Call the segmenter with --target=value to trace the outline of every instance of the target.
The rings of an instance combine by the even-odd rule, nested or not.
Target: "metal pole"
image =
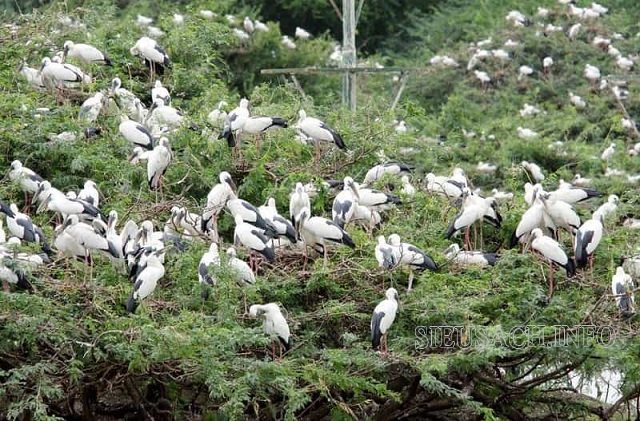
[[[343,0],[342,4],[343,8],[342,14],[343,18],[343,67],[348,68],[356,67],[355,26],[356,28],[355,17],[355,4],[354,0]],[[342,90],[343,104],[348,104],[352,111],[356,111],[356,73],[350,72],[345,72],[343,76],[343,85]]]

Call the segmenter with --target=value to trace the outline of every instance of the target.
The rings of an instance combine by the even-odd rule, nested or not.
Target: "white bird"
[[[95,182],[91,180],[86,180],[83,187],[78,194],[77,198],[86,202],[96,207],[100,206],[99,205],[99,192],[97,186]]]
[[[265,24],[258,20],[254,21],[254,27],[256,31],[263,32],[267,32],[269,31],[269,27]]]
[[[542,173],[541,169],[537,164],[528,162],[529,161],[522,161],[521,164],[531,175],[536,182],[544,181],[545,177],[543,173]]]
[[[540,113],[540,109],[536,106],[525,103],[523,106],[523,108],[519,110],[519,112],[520,116],[524,118],[525,117],[534,116]]]
[[[217,220],[218,216],[223,209],[230,198],[235,197],[237,189],[230,174],[223,170],[219,175],[219,183],[213,186],[207,196],[207,201],[205,209],[203,211],[201,221],[202,225],[200,230],[207,233],[210,229],[209,227],[210,221],[214,231],[217,236]]]
[[[474,70],[474,73],[476,77],[481,83],[483,87],[491,81],[491,79],[487,72],[482,71]]]
[[[278,237],[285,236],[292,244],[297,242],[298,235],[292,223],[280,215],[277,210],[275,199],[272,197],[268,197],[266,205],[258,207],[258,211],[265,221],[271,223],[275,229]]]
[[[600,70],[596,67],[586,63],[584,71],[584,76],[588,79],[594,84],[596,80],[600,79],[601,75],[601,74]]]
[[[579,187],[587,187],[591,184],[591,180],[590,178],[586,178],[582,177],[579,173],[574,175],[573,184]]]
[[[122,257],[122,251],[117,249],[115,245],[106,238],[105,233],[101,233],[103,227],[96,221],[91,225],[80,221],[78,215],[74,214],[68,216],[63,225],[64,231],[69,235],[74,238],[77,243],[85,249],[85,269],[88,262],[88,257],[92,251],[97,250],[105,252],[117,259]],[[93,265],[90,263],[90,279],[92,279]],[[85,282],[86,280],[86,270],[85,272]]]
[[[218,249],[218,245],[214,242],[212,242],[207,252],[204,253],[198,265],[198,277],[201,288],[201,295],[202,299],[207,300],[209,297],[209,288],[215,287],[217,283],[217,279],[215,275],[211,273],[215,266],[220,267],[220,259]]]
[[[57,189],[53,188],[48,181],[43,181],[40,185],[38,190],[34,196],[34,200],[40,200],[40,204],[37,210],[38,213],[45,209],[60,213],[65,218],[69,215],[77,215],[87,220],[93,220],[98,218],[106,223],[107,219],[105,215],[96,207],[85,201],[77,199],[70,199]]]
[[[247,119],[242,129],[242,132],[250,135],[255,135],[263,133],[270,129],[275,128],[285,128],[288,126],[286,120],[280,117],[262,116],[251,116],[247,118]]]
[[[184,22],[184,17],[182,14],[174,13],[172,18],[172,22],[176,25],[179,26],[183,24]]]
[[[242,42],[246,42],[250,39],[250,35],[245,31],[241,29],[237,28],[233,28],[232,30],[235,36]]]
[[[157,252],[152,252],[147,258],[145,267],[136,277],[134,285],[134,289],[127,302],[126,309],[129,313],[134,313],[139,305],[139,301],[143,300],[153,293],[156,288],[158,281],[165,275],[165,269],[161,261],[158,256]]]
[[[130,54],[134,56],[139,56],[143,58],[150,69],[152,74],[163,74],[165,67],[171,67],[171,62],[167,54],[163,49],[154,39],[144,36],[137,40],[133,47],[130,48]]]
[[[14,160],[11,164],[9,174],[9,178],[12,182],[17,183],[25,195],[25,204],[28,203],[28,194],[34,194],[37,192],[40,185],[44,180],[44,179],[32,170],[26,167],[18,160]]]
[[[415,187],[410,183],[409,178],[406,174],[401,177],[402,188],[401,189],[401,193],[406,195],[409,196],[413,196],[415,193]]]
[[[519,73],[518,80],[522,79],[523,77],[530,76],[532,73],[533,75],[534,69],[531,67],[526,65],[522,65],[519,69]]]
[[[130,156],[129,154],[128,160],[132,165],[136,165],[141,161],[148,161],[149,157],[151,154],[152,150],[149,150],[144,148],[140,146],[136,146],[133,150],[131,154]]]
[[[583,98],[570,92],[569,93],[569,98],[571,103],[577,108],[584,108],[586,107],[586,103]]]
[[[619,266],[616,270],[615,274],[612,278],[612,293],[615,298],[616,304],[622,316],[626,318],[630,317],[635,313],[634,304],[634,292],[635,287],[632,278],[629,274],[626,274],[624,268]]]
[[[549,275],[549,298],[553,295],[554,288],[553,279],[553,265],[554,263],[562,267],[566,270],[567,277],[574,277],[576,268],[574,260],[568,257],[558,242],[550,237],[544,235],[541,229],[536,228],[531,231],[532,240],[531,245],[532,249],[537,252],[549,261],[550,274]]]
[[[133,119],[138,122],[142,121],[140,114],[139,108],[142,108],[140,101],[132,92],[122,87],[122,82],[120,78],[116,77],[112,81],[110,88],[109,94],[115,97],[116,104],[128,117]]]
[[[605,14],[607,13],[609,9],[595,2],[592,2],[590,9],[592,10],[600,15]]]
[[[19,288],[31,291],[33,291],[33,287],[29,279],[27,271],[19,264],[15,258],[8,256],[0,257],[0,278],[7,293],[9,288],[7,284],[11,284],[15,285]]]
[[[548,69],[552,66],[554,62],[552,57],[548,56],[543,59],[543,67],[544,69]]]
[[[239,106],[228,113],[224,122],[222,133],[218,137],[218,139],[226,139],[229,147],[233,147],[236,146],[236,140],[235,136],[236,132],[241,131],[249,117],[249,112],[248,108],[249,102],[245,97],[240,100]]]
[[[406,121],[402,120],[398,122],[398,123],[394,128],[395,132],[400,134],[402,133],[406,133],[407,131]]]
[[[617,48],[612,45],[608,45],[607,50],[608,55],[617,58],[621,56],[621,52]]]
[[[104,94],[101,92],[97,92],[96,94],[90,97],[84,101],[80,108],[79,114],[78,118],[83,121],[87,123],[93,123],[97,118],[99,114],[103,107],[104,99]]]
[[[217,16],[213,11],[209,10],[200,10],[199,13],[203,18],[208,19],[212,19],[216,16]]]
[[[184,123],[185,117],[181,111],[171,106],[165,104],[163,99],[156,98],[149,110],[145,119],[145,125],[151,128],[153,133],[153,126],[161,127],[164,126],[170,130],[178,128]]]
[[[378,242],[374,250],[374,254],[378,263],[379,267],[388,270],[395,268],[399,263],[399,254],[395,248],[387,243],[385,238],[382,234],[378,238]]]
[[[87,44],[80,43],[76,44],[72,41],[69,40],[64,43],[62,61],[63,63],[67,57],[74,58],[86,64],[102,64],[110,66],[113,65],[111,61],[105,54],[95,47]]]
[[[255,284],[255,276],[250,266],[244,261],[238,258],[234,247],[229,247],[227,250],[227,266],[231,273],[232,278],[240,288],[246,285],[250,285]],[[244,309],[245,313],[247,312],[246,293],[242,290],[243,297]]]
[[[576,23],[569,28],[568,34],[569,40],[573,41],[574,40],[576,39],[578,34],[580,30],[582,25],[580,23]]]
[[[611,194],[608,198],[607,202],[603,203],[594,213],[594,215],[601,215],[603,219],[612,214],[617,210],[617,203],[619,202],[619,198],[616,194]]]
[[[344,178],[344,186],[342,191],[338,193],[334,199],[332,207],[332,221],[344,229],[345,225],[350,222],[352,218],[359,201],[359,195],[354,180],[348,176]]]
[[[19,211],[15,203],[11,203],[8,207],[4,202],[0,201],[0,212],[4,213],[6,216],[7,227],[12,235],[23,241],[42,245],[42,250],[48,254],[52,253],[52,251],[43,232],[38,226],[34,224],[29,216]],[[4,230],[2,234],[4,235]]]
[[[380,191],[380,190],[359,187],[358,183],[354,183],[356,189],[358,193],[359,200],[359,204],[376,211],[382,211],[389,210],[402,203],[401,199],[397,196],[393,194]]]
[[[492,164],[481,161],[477,164],[476,168],[479,172],[483,173],[488,174],[494,173],[497,169],[497,166]]]
[[[297,230],[301,238],[305,244],[305,257],[307,257],[306,247],[308,246],[323,254],[323,257],[326,265],[327,254],[326,243],[331,242],[347,245],[348,247],[355,248],[355,244],[349,234],[333,222],[322,217],[310,217],[310,208],[304,208],[297,217]]]
[[[449,225],[445,233],[445,238],[449,239],[457,232],[463,229],[465,230],[464,243],[467,250],[471,250],[471,246],[469,236],[470,227],[475,223],[483,220],[487,210],[487,204],[484,200],[478,201],[470,201],[464,200],[462,209],[453,219]],[[463,190],[463,198],[466,199],[470,194],[469,189],[465,188]]]
[[[290,194],[289,213],[291,222],[296,226],[298,225],[298,217],[301,211],[306,208],[311,209],[310,199],[308,194],[305,190],[303,184],[298,182],[295,187],[295,190]]]
[[[493,197],[497,200],[510,200],[514,197],[513,193],[499,191],[499,190],[495,188],[493,189],[492,190],[492,197]]]
[[[92,84],[92,78],[75,66],[69,64],[65,64],[53,62],[46,56],[42,61],[42,66],[40,70],[40,75],[43,83],[48,89],[63,88],[75,88],[79,87],[83,84]]]
[[[307,117],[305,110],[301,109],[299,112],[299,119],[297,124],[293,127],[301,131],[307,136],[311,138],[315,141],[316,149],[316,166],[319,166],[320,152],[320,141],[329,142],[333,142],[340,149],[346,149],[346,146],[340,134],[335,130],[327,125],[322,121],[313,117]]]
[[[584,268],[588,260],[591,270],[593,270],[593,254],[602,239],[603,231],[603,215],[596,212],[592,216],[592,218],[584,222],[579,228],[576,234],[576,239],[574,249],[575,260],[577,268]]]
[[[398,292],[393,288],[389,288],[385,293],[386,299],[381,301],[374,309],[372,316],[370,325],[371,329],[372,347],[374,350],[379,348],[381,356],[386,356],[388,352],[387,339],[387,333],[395,319],[398,308]]]
[[[262,305],[255,304],[250,307],[249,314],[253,317],[257,317],[259,313],[263,313],[265,318],[263,326],[264,333],[274,340],[278,342],[279,348],[279,358],[282,358],[283,348],[284,346],[285,351],[289,351],[291,346],[290,336],[291,337],[289,326],[279,307],[276,303],[270,303]],[[275,352],[275,341],[272,345],[272,356],[274,360],[276,359]]]
[[[133,120],[125,119],[120,124],[118,130],[120,135],[124,137],[128,141],[133,144],[148,150],[153,150],[153,136],[145,126]]]
[[[619,56],[616,61],[616,65],[621,69],[623,70],[630,71],[633,69],[634,63],[632,59],[623,56]]]
[[[295,49],[298,47],[297,46],[293,40],[288,36],[287,35],[283,35],[281,38],[281,44],[290,49]]]
[[[155,21],[151,18],[143,15],[138,14],[137,17],[136,22],[138,25],[145,26],[149,25]]]
[[[161,188],[161,179],[171,161],[171,151],[169,142],[167,138],[161,138],[158,145],[153,149],[149,155],[147,163],[147,179],[150,190],[156,190]]]
[[[171,106],[171,97],[169,91],[162,84],[161,80],[156,80],[154,86],[151,91],[151,100],[153,104],[158,99],[162,100],[165,105]]]
[[[616,149],[616,143],[611,143],[609,147],[608,147],[603,151],[601,155],[601,159],[607,161],[607,162],[612,158],[615,153]]]
[[[249,34],[253,33],[255,29],[254,24],[249,17],[245,16],[243,22],[243,26],[246,32]]]
[[[528,26],[532,25],[532,23],[525,15],[520,12],[516,10],[511,10],[506,16],[506,20],[510,22],[515,26]]]
[[[516,130],[519,137],[526,140],[530,140],[534,139],[538,137],[538,133],[528,128],[524,128],[519,126]]]
[[[42,80],[41,75],[39,69],[35,68],[29,67],[23,59],[17,71],[24,76],[24,77],[30,85],[36,88],[44,88],[45,86]]]
[[[215,109],[209,113],[207,117],[207,121],[213,126],[217,128],[224,122],[227,117],[227,113],[222,109],[228,105],[226,101],[220,101]]]
[[[234,244],[237,245],[241,245],[247,248],[252,252],[257,252],[261,254],[270,262],[275,261],[275,254],[273,246],[270,245],[269,238],[264,234],[264,230],[257,227],[244,221],[241,215],[235,215]]]
[[[417,247],[411,244],[405,242],[401,242],[400,236],[396,234],[390,234],[388,240],[394,251],[398,266],[407,266],[410,272],[408,280],[407,292],[411,291],[414,277],[413,270],[422,271],[428,269],[432,271],[437,271],[438,267],[431,257]]]
[[[536,15],[542,18],[544,18],[548,17],[549,13],[550,13],[548,8],[540,7],[539,8],[538,6]]]
[[[370,185],[372,184],[386,174],[391,174],[395,175],[404,174],[410,173],[414,167],[400,162],[386,162],[388,163],[380,164],[376,165],[367,171],[362,184],[364,186]]]
[[[295,30],[295,37],[302,40],[307,40],[311,38],[312,37],[311,33],[310,33],[302,28],[298,27],[296,27]]]
[[[473,251],[461,250],[457,243],[452,243],[444,252],[448,259],[462,266],[478,266],[482,267],[493,266],[496,264],[498,257],[496,253],[486,253],[482,251]]]

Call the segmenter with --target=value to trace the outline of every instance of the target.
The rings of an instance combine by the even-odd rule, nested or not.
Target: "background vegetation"
[[[217,301],[201,302],[195,267],[208,244],[196,242],[186,252],[167,255],[166,274],[153,296],[133,317],[123,311],[131,286],[105,259],[97,258],[96,279],[86,289],[80,285],[81,262],[66,271],[60,263],[33,273],[36,292],[0,295],[0,419],[440,419],[627,419],[636,415],[639,384],[637,318],[621,321],[610,293],[610,280],[621,257],[636,253],[637,234],[621,226],[618,216],[637,214],[638,189],[623,176],[608,178],[599,154],[610,142],[617,142],[619,151],[609,165],[635,175],[638,159],[625,153],[638,139],[620,124],[624,113],[638,114],[637,82],[629,80],[630,98],[622,105],[608,89],[596,89],[582,76],[585,63],[598,66],[604,75],[621,73],[610,56],[591,44],[595,36],[624,38],[612,42],[625,54],[637,55],[637,1],[609,1],[610,13],[585,23],[574,43],[562,31],[544,34],[547,22],[565,28],[578,21],[555,1],[365,2],[357,36],[364,62],[425,68],[412,76],[397,109],[389,109],[397,84],[389,74],[358,77],[359,108],[355,114],[339,106],[339,77],[329,76],[298,77],[302,91],[287,77],[260,77],[260,68],[325,64],[341,28],[331,5],[323,2],[225,2],[57,2],[29,14],[7,15],[1,29],[0,168],[17,158],[62,190],[79,189],[87,177],[96,181],[104,197],[103,211],[117,210],[123,219],[153,219],[159,230],[174,203],[199,211],[220,170],[231,171],[241,197],[259,205],[272,195],[283,213],[294,183],[349,176],[361,181],[368,168],[380,161],[375,151],[417,166],[412,181],[420,190],[396,209],[386,213],[378,235],[396,234],[430,253],[443,270],[418,276],[413,293],[405,294],[406,271],[392,274],[403,304],[388,339],[393,355],[383,360],[370,350],[369,323],[372,308],[383,298],[383,277],[373,256],[375,237],[358,228],[350,228],[357,249],[335,249],[325,267],[320,259],[304,269],[300,255],[288,255],[263,268],[254,287],[245,289],[250,303],[280,302],[293,332],[293,350],[280,362],[271,361],[260,323],[244,315],[240,290],[221,272]],[[177,107],[204,129],[207,115],[223,99],[233,108],[243,94],[250,98],[253,114],[280,115],[294,122],[301,107],[335,127],[344,136],[349,152],[328,150],[317,175],[311,164],[314,151],[294,141],[291,129],[268,133],[259,153],[252,143],[244,147],[244,164],[233,163],[227,146],[186,128],[171,136],[174,159],[166,174],[165,200],[158,203],[147,188],[145,168],[126,164],[130,146],[117,134],[118,115],[110,110],[99,116],[100,138],[51,142],[49,134],[85,129],[77,119],[79,99],[58,104],[54,94],[34,91],[15,70],[22,59],[37,68],[43,56],[52,56],[69,39],[88,42],[108,52],[114,68],[93,68],[96,81],[89,91],[106,89],[115,75],[148,105],[151,85],[141,64],[128,50],[146,30],[134,23],[137,13],[153,17],[165,34],[160,40],[175,64],[163,78]],[[547,301],[546,270],[533,255],[507,248],[509,238],[526,207],[520,193],[528,178],[518,164],[524,159],[536,162],[545,169],[547,190],[580,172],[601,192],[621,196],[618,214],[607,221],[607,232],[597,252],[595,272],[560,281],[554,299]],[[484,270],[459,268],[446,262],[444,232],[456,210],[443,198],[426,193],[422,179],[425,173],[449,174],[454,166],[462,166],[474,184],[488,194],[493,187],[515,192],[517,198],[502,205],[503,229],[484,228],[485,249],[502,255],[498,266]],[[617,337],[610,347],[596,342],[559,347],[529,345],[521,348],[506,340],[513,327],[556,324],[614,326]],[[496,341],[467,349],[416,348],[416,327],[441,325],[486,326],[496,334]],[[593,399],[571,384],[566,375],[578,373],[585,382],[614,367],[622,374],[620,399],[612,403]],[[488,58],[478,66],[493,77],[484,87],[466,67],[471,55],[470,44],[491,37],[489,48],[501,48],[508,38],[519,42],[507,63]],[[223,15],[263,19],[271,29],[241,44]],[[283,33],[292,37],[296,25],[310,30],[316,37],[289,51],[279,43]],[[535,22],[530,27],[513,27],[504,17],[515,7]],[[5,179],[0,186],[1,199],[22,204],[22,194]],[[330,193],[322,190],[314,201],[314,213],[329,215]],[[460,67],[430,66],[427,60],[444,53],[458,60]],[[474,169],[480,160],[498,164],[498,171],[489,177]],[[536,104],[542,113],[530,119],[519,116],[523,103]],[[515,135],[519,125],[539,132],[537,139],[525,141]],[[233,222],[226,214],[219,223],[223,237],[229,243]],[[34,217],[51,238],[54,224],[46,213]],[[568,101],[569,90],[583,97],[588,107],[579,110]],[[405,119],[410,129],[406,134],[395,133],[392,119]],[[600,201],[580,205],[579,212],[585,219]],[[542,71],[542,59],[550,55],[555,61],[548,75]],[[518,78],[521,64],[535,68],[532,77]],[[176,11],[185,15],[184,25],[176,28],[171,19]],[[198,14],[201,9],[214,10],[219,16],[209,21]],[[551,9],[547,19],[535,16],[538,5]],[[66,15],[85,26],[63,24]]]

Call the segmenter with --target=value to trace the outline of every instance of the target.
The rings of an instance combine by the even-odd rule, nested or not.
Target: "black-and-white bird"
[[[259,207],[258,211],[265,221],[271,223],[272,227],[276,229],[276,238],[285,237],[292,243],[297,243],[298,234],[293,225],[290,221],[280,215],[277,210],[275,200],[272,196],[267,199],[267,204]]]
[[[201,222],[202,223],[201,230],[207,233],[212,225],[214,232],[217,237],[217,219],[219,214],[225,207],[228,201],[235,196],[237,189],[235,184],[230,174],[223,170],[219,175],[219,183],[214,186],[207,195],[207,203],[202,215]]]
[[[107,217],[96,207],[85,201],[78,199],[71,199],[58,190],[52,187],[49,181],[44,180],[40,185],[33,199],[40,198],[41,202],[37,210],[38,213],[45,209],[59,213],[64,219],[69,215],[77,215],[83,219],[90,220],[98,218],[107,223]]]
[[[592,218],[582,224],[577,231],[574,249],[576,266],[579,268],[584,268],[588,260],[590,267],[593,271],[593,254],[602,239],[603,231],[603,216],[597,213],[593,213]]]
[[[312,117],[307,117],[306,111],[301,109],[299,112],[299,119],[297,123],[294,127],[299,130],[307,136],[315,141],[316,149],[316,156],[315,160],[316,166],[319,165],[320,153],[320,141],[329,142],[333,142],[340,149],[346,149],[346,146],[342,137],[338,132],[319,119]]]
[[[249,117],[249,102],[245,97],[240,100],[239,106],[237,107],[227,114],[226,118],[223,124],[223,129],[217,139],[226,139],[227,143],[229,147],[236,147],[236,133],[242,130]]]
[[[548,260],[550,272],[549,277],[549,298],[553,295],[554,288],[553,277],[554,272],[553,267],[554,263],[562,267],[566,270],[567,277],[574,277],[576,268],[574,260],[569,257],[564,251],[559,243],[552,238],[544,235],[541,229],[536,228],[531,231],[532,239],[531,246],[533,250],[537,252],[543,257]]]
[[[279,307],[276,303],[269,303],[263,305],[255,304],[250,307],[249,314],[253,317],[257,317],[261,313],[263,314],[265,319],[263,325],[264,333],[275,340],[272,344],[272,356],[274,360],[276,359],[275,352],[275,341],[277,341],[279,345],[279,357],[281,360],[283,353],[283,347],[287,352],[291,346],[290,336],[291,337],[289,326]]]
[[[465,250],[461,250],[458,244],[452,243],[444,252],[448,259],[462,266],[478,266],[482,267],[493,266],[496,264],[498,257],[497,253],[488,253],[478,250],[469,251]]]
[[[397,253],[391,245],[387,243],[385,237],[382,235],[378,236],[378,241],[374,251],[375,256],[379,266],[380,267],[386,270],[394,269],[399,263],[399,253]]]
[[[43,83],[48,89],[67,88],[77,88],[84,84],[91,84],[92,80],[90,76],[86,74],[79,68],[70,64],[65,63],[65,64],[53,62],[50,58],[46,57],[42,61],[42,65],[40,71],[40,75]]]
[[[634,284],[631,276],[625,273],[625,270],[619,266],[616,270],[615,274],[612,278],[612,293],[615,298],[616,304],[622,316],[626,318],[630,317],[635,313],[634,302]]]
[[[353,179],[348,176],[344,178],[344,185],[343,189],[334,199],[332,207],[332,218],[335,223],[344,229],[345,225],[350,222],[359,203],[359,197],[358,190]]]
[[[198,266],[198,277],[201,290],[201,295],[202,299],[207,300],[209,297],[209,288],[215,287],[217,284],[217,277],[211,273],[216,266],[220,268],[220,260],[218,246],[216,243],[211,243],[209,249],[202,256]]]
[[[130,313],[134,313],[139,305],[139,301],[143,300],[153,293],[156,288],[158,281],[165,275],[165,269],[156,252],[152,252],[147,258],[145,268],[136,277],[134,285],[134,289],[126,304],[126,310]]]
[[[297,226],[298,222],[297,218],[300,213],[303,209],[311,209],[310,199],[308,193],[306,192],[302,183],[298,182],[295,187],[294,191],[290,194],[289,212],[291,223]]]
[[[102,92],[97,92],[92,96],[86,99],[82,104],[79,111],[78,118],[81,121],[85,123],[91,123],[95,122],[103,107],[105,97]]]
[[[372,316],[370,325],[371,329],[372,349],[380,349],[380,353],[383,357],[388,354],[387,333],[395,319],[398,308],[398,292],[393,288],[389,288],[385,293],[386,299],[382,300],[374,309]]]
[[[358,203],[359,205],[368,207],[369,209],[381,212],[392,209],[397,205],[402,204],[402,200],[396,195],[378,190],[369,188],[361,188],[358,183],[354,183],[358,198]]]
[[[162,100],[167,106],[171,106],[171,97],[169,91],[162,84],[161,80],[156,80],[154,86],[151,91],[151,100],[153,104],[158,99]]]
[[[126,119],[120,123],[118,130],[120,134],[128,141],[133,144],[141,147],[147,150],[153,150],[154,146],[153,140],[153,136],[145,126],[133,120]]]
[[[399,235],[395,234],[388,235],[388,242],[393,248],[398,262],[398,266],[408,266],[410,273],[408,280],[407,292],[411,291],[414,277],[413,270],[421,271],[428,269],[432,271],[437,271],[438,268],[434,260],[423,251],[417,247],[409,243],[401,242]]]
[[[7,226],[12,235],[23,241],[31,243],[41,244],[42,250],[49,255],[53,253],[42,230],[38,226],[34,224],[29,216],[23,213],[19,212],[17,205],[12,203],[8,207],[4,202],[0,201],[0,211],[6,215]]]
[[[85,270],[88,263],[87,257],[92,251],[96,250],[105,252],[116,258],[122,258],[122,250],[118,250],[116,246],[106,238],[106,232],[102,232],[103,227],[99,225],[99,220],[93,222],[93,226],[80,221],[78,215],[73,214],[68,216],[63,225],[65,232],[75,239],[77,243],[85,249]],[[93,270],[93,265],[90,265],[90,279],[92,278]]]
[[[152,74],[163,75],[165,67],[171,67],[171,62],[167,54],[157,42],[149,37],[144,36],[137,40],[133,47],[131,47],[130,52],[133,56],[138,56],[142,57],[147,65],[150,69]]]
[[[8,256],[0,257],[0,282],[1,280],[6,291],[8,288],[8,284],[14,285],[21,289],[33,291],[33,287],[29,279],[29,274],[25,267],[18,262],[18,260]]]
[[[111,60],[102,52],[97,48],[88,44],[79,43],[77,44],[69,40],[64,43],[62,60],[63,62],[68,58],[74,58],[86,64],[101,64],[111,66],[112,64]]]
[[[242,217],[243,221],[252,225],[262,230],[267,237],[272,237],[277,235],[277,230],[270,222],[264,219],[256,207],[244,200],[236,197],[231,197],[226,203],[226,209],[231,213],[234,218],[238,216]]]
[[[271,262],[275,261],[275,253],[272,245],[269,245],[269,238],[264,234],[264,230],[257,227],[244,221],[241,215],[235,215],[234,243],[236,245],[241,245],[247,248],[251,251],[257,252],[263,255],[267,260]]]
[[[25,195],[25,207],[29,202],[28,194],[34,194],[37,192],[40,185],[44,180],[43,178],[32,170],[26,167],[18,160],[14,160],[11,164],[9,174],[9,178],[12,182],[17,183]]]
[[[332,221],[321,217],[311,217],[309,208],[304,208],[297,217],[297,230],[305,244],[305,257],[306,255],[306,245],[323,254],[325,265],[327,257],[326,242],[332,242],[347,245],[348,247],[355,248],[355,244],[349,234]]]
[[[149,188],[152,190],[158,190],[161,186],[161,179],[171,161],[171,151],[169,142],[167,138],[161,138],[158,145],[152,150],[148,158],[147,165],[147,177]]]
[[[553,201],[559,200],[565,202],[569,204],[574,204],[595,197],[599,197],[603,194],[594,189],[577,187],[564,187],[556,190],[548,194],[548,200]]]
[[[261,116],[251,116],[246,119],[244,126],[243,125],[242,132],[247,134],[254,135],[260,134],[265,132],[270,129],[275,128],[287,128],[287,123],[285,119],[281,117]]]
[[[99,191],[95,182],[91,180],[86,180],[83,187],[78,194],[77,198],[86,202],[96,207],[100,206],[99,205],[99,200],[100,196]]]

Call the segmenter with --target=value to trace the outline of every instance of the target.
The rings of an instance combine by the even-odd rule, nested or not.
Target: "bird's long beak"
[[[63,53],[61,58],[61,62],[64,63],[67,57],[69,49],[68,47],[67,47],[63,49]]]
[[[31,202],[32,205],[35,204],[38,199],[39,195],[43,192],[42,183],[40,183],[36,192],[33,196]]]
[[[51,195],[48,195],[37,208],[36,213],[40,213],[44,210],[48,208],[47,207],[51,199]]]

